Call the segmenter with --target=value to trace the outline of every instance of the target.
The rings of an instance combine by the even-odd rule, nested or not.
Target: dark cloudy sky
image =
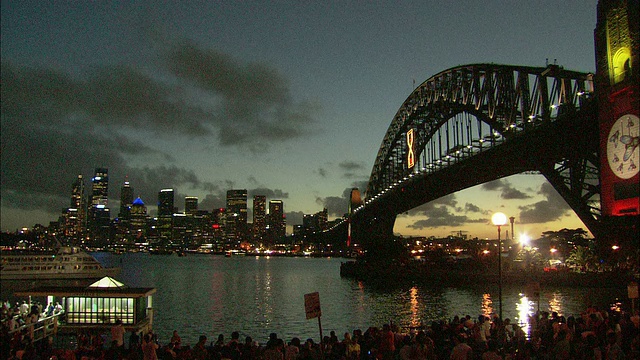
[[[55,220],[63,207],[68,207],[71,185],[78,173],[90,178],[95,167],[109,167],[111,207],[117,213],[119,190],[126,176],[145,203],[155,205],[160,188],[174,187],[178,208],[183,209],[183,196],[198,196],[203,210],[223,207],[226,190],[239,187],[284,202],[289,224],[301,223],[302,213],[314,213],[326,206],[333,218],[347,211],[345,195],[351,187],[365,187],[378,149],[394,114],[415,86],[440,71],[462,64],[486,62],[544,67],[547,58],[571,70],[594,72],[593,32],[596,21],[596,0],[540,1],[423,1],[332,2],[208,1],[2,1],[1,24],[2,83],[1,146],[1,226],[3,231]],[[488,222],[491,213],[499,210],[515,217],[521,231],[537,237],[542,231],[584,226],[547,182],[539,175],[516,175],[447,196],[398,218],[396,232],[408,235],[448,235],[451,231],[466,230],[471,236],[492,237],[496,231]]]

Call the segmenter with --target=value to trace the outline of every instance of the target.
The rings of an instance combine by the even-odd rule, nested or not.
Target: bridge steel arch
[[[448,194],[495,179],[527,171],[541,172],[565,200],[594,235],[600,232],[598,219],[600,215],[599,193],[598,121],[593,94],[593,74],[570,71],[554,65],[546,67],[532,67],[490,64],[471,64],[452,68],[436,74],[417,87],[402,104],[391,122],[377,154],[365,194],[364,204],[351,213],[352,237],[362,240],[375,234],[386,236],[392,235],[396,215]]]

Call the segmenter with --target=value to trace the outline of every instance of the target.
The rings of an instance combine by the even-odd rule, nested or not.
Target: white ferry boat
[[[4,280],[54,279],[84,279],[101,278],[105,276],[114,276],[118,274],[121,269],[116,267],[108,268],[104,267],[97,260],[87,253],[76,247],[62,246],[56,251],[50,251],[30,252],[19,250],[2,250],[0,254],[0,277]]]

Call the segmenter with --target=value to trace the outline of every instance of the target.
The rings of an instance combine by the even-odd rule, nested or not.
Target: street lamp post
[[[515,217],[511,216],[513,217],[509,217],[509,219],[511,226],[511,236],[510,241],[513,242],[515,237],[514,228]]]
[[[498,234],[498,266],[499,288],[499,316],[501,320],[503,319],[502,304],[503,303],[502,298],[502,282],[501,249],[501,227],[507,223],[507,218],[505,214],[498,212],[492,216],[492,223],[497,226]]]

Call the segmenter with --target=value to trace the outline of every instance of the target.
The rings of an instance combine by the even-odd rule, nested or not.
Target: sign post
[[[304,298],[306,317],[307,320],[318,317],[318,322],[320,338],[320,342],[321,356],[324,360],[324,351],[323,336],[321,322],[321,312],[319,295],[318,291],[313,293],[305,294]]]

